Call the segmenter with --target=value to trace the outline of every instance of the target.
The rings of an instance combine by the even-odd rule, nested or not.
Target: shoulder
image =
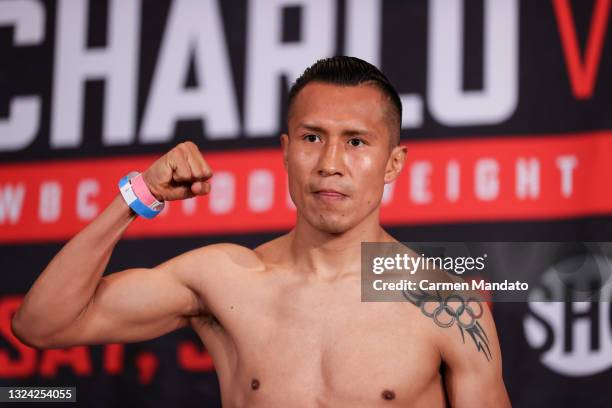
[[[484,300],[474,297],[465,297],[458,294],[444,304],[445,310],[443,315],[436,324],[440,327],[438,341],[443,360],[456,365],[477,367],[483,365],[491,365],[496,366],[501,363],[501,354],[495,325],[490,308]]]
[[[492,313],[486,303],[478,301],[471,301],[462,303],[457,299],[456,303],[450,307],[450,312],[454,317],[448,327],[439,326],[436,342],[440,351],[444,369],[444,375],[451,405],[464,406],[475,406],[473,405],[509,407],[510,404],[503,380],[502,373],[502,358],[498,338]]]
[[[454,372],[470,373],[491,374],[495,376],[501,373],[501,352],[493,317],[488,305],[480,297],[473,297],[463,293],[443,293],[438,291],[431,293],[421,292],[417,293],[413,292],[409,294],[408,299],[420,312],[422,324],[427,327],[428,337],[437,350],[443,363]]]
[[[282,262],[288,253],[290,248],[290,233],[289,233],[266,242],[253,249],[264,263],[268,264],[277,264]]]
[[[201,247],[192,251],[188,252],[188,256],[192,256],[195,261],[204,263],[210,266],[231,266],[242,269],[257,269],[262,267],[262,258],[257,252],[250,248],[240,245],[232,243],[218,243]]]
[[[181,275],[191,276],[195,274],[199,275],[204,272],[210,272],[217,276],[224,275],[241,271],[255,271],[263,268],[263,263],[260,255],[250,248],[241,245],[230,243],[217,243],[193,249],[186,252],[159,265],[158,268],[172,270]]]
[[[188,252],[184,255],[201,265],[205,262],[206,265],[220,267],[230,267],[237,269],[253,272],[263,271],[267,269],[272,265],[282,263],[289,250],[289,238],[287,234],[266,242],[252,249],[244,246],[232,243],[220,243],[204,246]]]
[[[430,270],[424,275],[416,274],[419,287],[424,286],[427,290],[420,289],[415,291],[406,292],[406,296],[409,301],[419,308],[423,318],[430,321],[430,325],[433,329],[434,340],[444,361],[461,365],[486,363],[495,361],[499,362],[501,358],[495,325],[491,311],[482,295],[471,290],[463,290],[463,280],[454,276],[449,275],[442,271]]]

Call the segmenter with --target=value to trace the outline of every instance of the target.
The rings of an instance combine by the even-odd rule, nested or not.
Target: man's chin
[[[341,220],[324,218],[320,218],[315,220],[312,224],[317,230],[330,234],[341,234],[347,231],[351,228],[350,223],[346,222],[346,220]]]

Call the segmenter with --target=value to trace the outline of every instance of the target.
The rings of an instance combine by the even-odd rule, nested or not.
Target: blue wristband
[[[151,208],[143,203],[136,195],[132,189],[130,179],[138,173],[133,172],[120,179],[118,184],[121,194],[128,206],[137,214],[148,219],[151,219],[158,215],[163,209],[163,204],[155,208]]]

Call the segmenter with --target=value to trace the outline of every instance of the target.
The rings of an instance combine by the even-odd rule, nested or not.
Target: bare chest
[[[233,370],[230,376],[220,375],[220,380],[233,377],[232,393],[249,405],[335,406],[342,405],[360,406],[419,405],[419,399],[434,405],[443,400],[439,371],[440,359],[427,325],[428,321],[419,316],[417,309],[406,303],[361,303],[358,284],[343,285],[301,286],[272,286],[252,293],[248,302],[236,302],[220,317],[226,332],[226,346],[219,349],[218,353],[228,353],[232,356],[218,356],[225,361],[234,361],[226,367],[217,366],[217,370]]]

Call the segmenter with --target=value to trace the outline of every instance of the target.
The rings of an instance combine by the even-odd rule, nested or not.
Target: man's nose
[[[342,175],[344,171],[343,160],[343,151],[341,141],[332,139],[327,140],[322,150],[318,165],[318,172],[320,176]]]

